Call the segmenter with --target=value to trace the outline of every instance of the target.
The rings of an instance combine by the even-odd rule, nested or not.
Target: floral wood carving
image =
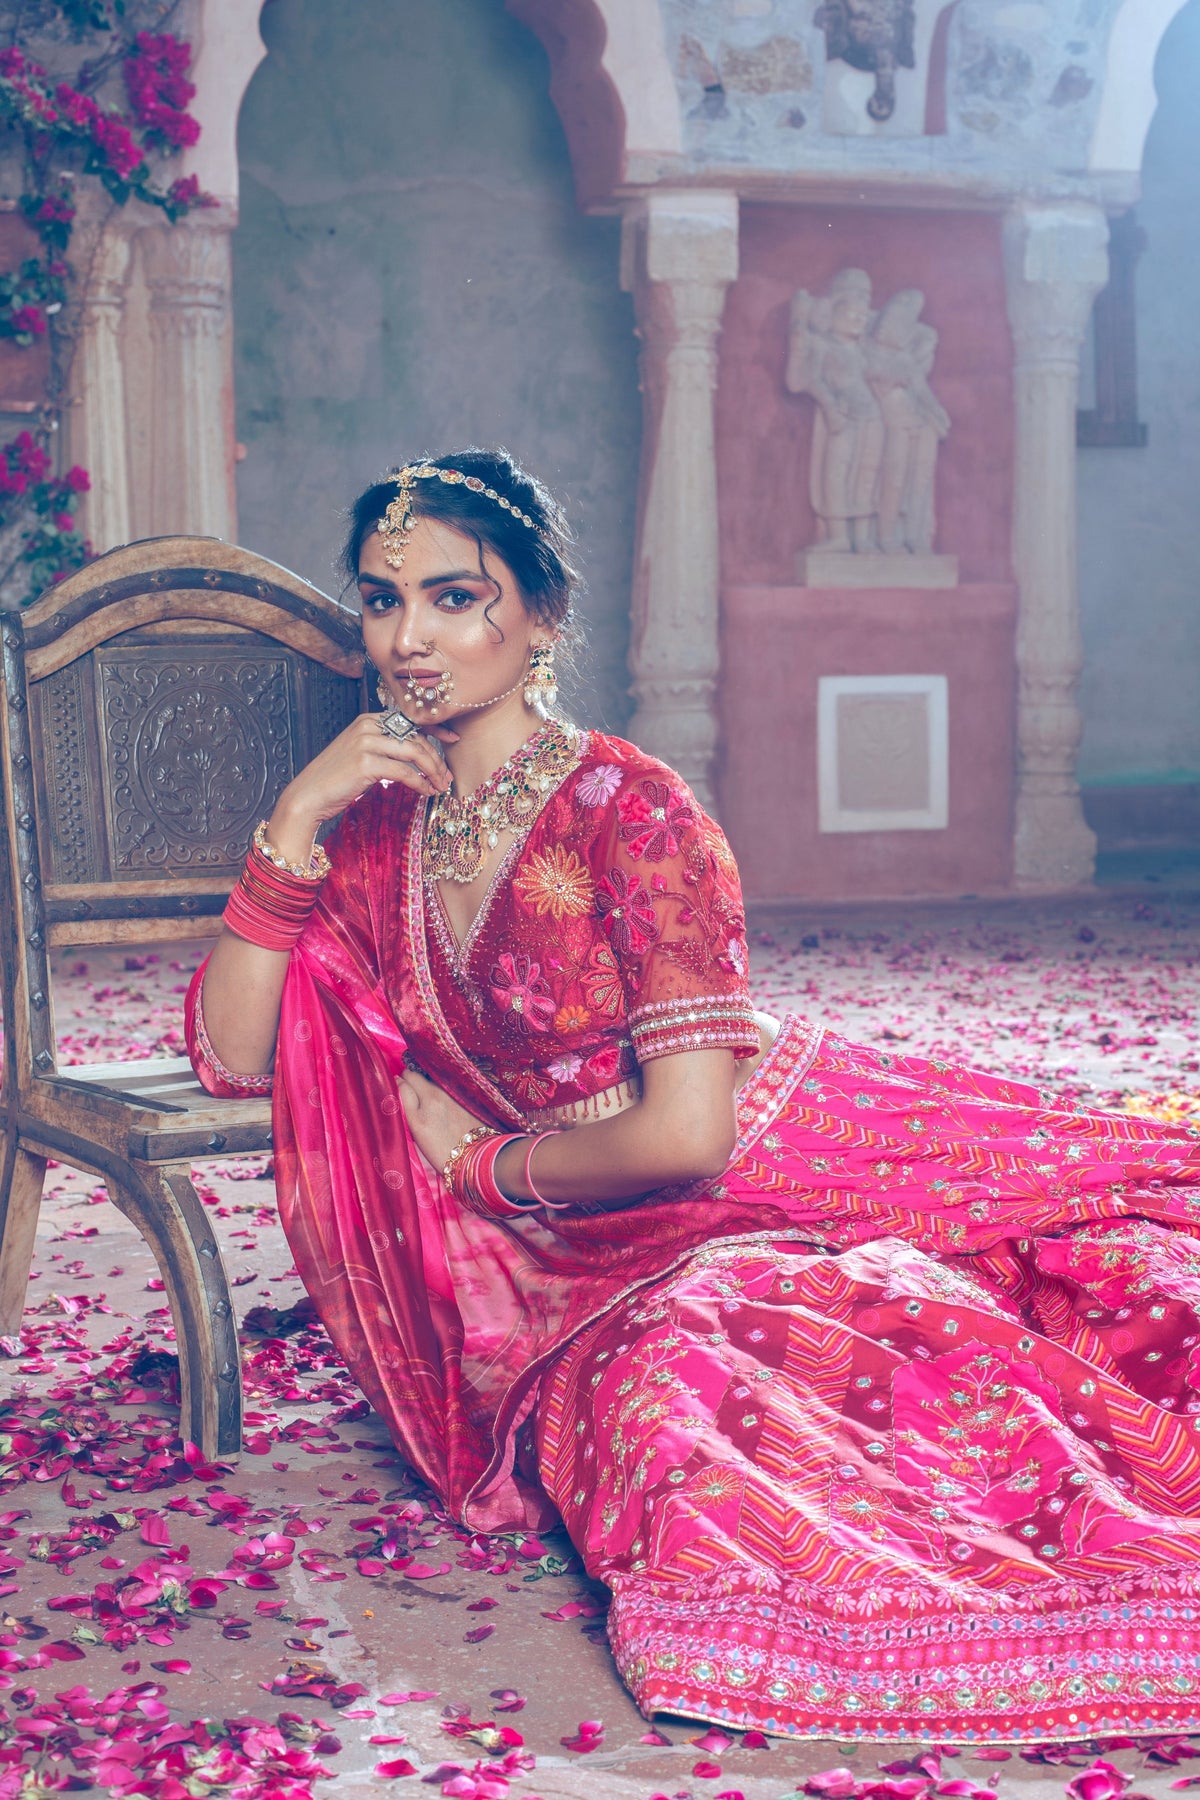
[[[266,814],[296,769],[290,724],[295,712],[287,659],[250,657],[233,650],[195,658],[150,650],[97,657],[111,812],[110,824],[113,876],[163,873],[174,867],[193,872],[219,873],[239,869],[255,822]]]
[[[913,0],[824,0],[815,15],[815,21],[825,32],[827,60],[841,60],[853,67],[875,75],[875,89],[867,104],[868,115],[878,123],[891,118],[896,104],[895,69],[915,67],[914,37],[915,15]]]

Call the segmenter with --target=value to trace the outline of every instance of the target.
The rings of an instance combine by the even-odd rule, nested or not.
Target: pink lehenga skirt
[[[743,1141],[715,1194],[787,1194],[794,1230],[716,1241],[617,1304],[578,1334],[543,1379],[535,1417],[539,1471],[591,1573],[613,1590],[610,1636],[619,1670],[642,1708],[795,1736],[1019,1743],[1121,1732],[1200,1731],[1200,1132],[1119,1115],[1063,1112],[1033,1087],[825,1038],[795,1024],[742,1093]]]

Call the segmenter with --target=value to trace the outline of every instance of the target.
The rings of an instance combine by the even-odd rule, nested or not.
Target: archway
[[[396,459],[468,442],[505,443],[563,494],[578,521],[589,588],[590,679],[578,709],[596,722],[623,724],[635,489],[641,425],[631,304],[618,290],[618,223],[580,215],[561,124],[550,100],[546,54],[528,29],[486,0],[407,0],[400,32],[394,0],[358,0],[335,11],[315,0],[274,0],[261,17],[268,54],[248,88],[239,127],[240,223],[234,235],[235,382],[239,437],[247,451],[239,470],[240,539],[329,588],[342,510],[364,484]]]

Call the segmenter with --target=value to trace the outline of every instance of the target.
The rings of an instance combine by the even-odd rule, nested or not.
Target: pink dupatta
[[[463,1211],[413,1142],[395,1087],[407,1049],[392,996],[414,981],[405,1012],[424,1021],[413,1048],[425,1072],[488,1122],[508,1123],[491,1082],[473,1072],[467,1048],[448,1039],[435,993],[420,986],[428,974],[419,866],[401,792],[375,789],[342,821],[332,874],[289,969],[283,1000],[275,1078],[276,1175],[281,1216],[298,1270],[334,1342],[403,1454],[465,1524],[487,1530],[546,1524],[555,1514],[518,1442],[543,1370],[576,1332],[620,1296],[658,1277],[704,1242],[753,1233],[786,1234],[791,1223],[782,1196],[717,1197],[668,1189],[624,1212],[492,1222]],[[742,1092],[745,1117],[766,1101],[771,1113],[811,1060],[820,1032],[797,1023]]]

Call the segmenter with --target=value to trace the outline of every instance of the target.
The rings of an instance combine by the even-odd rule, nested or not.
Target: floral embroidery
[[[583,977],[591,1004],[608,1017],[616,1017],[623,1007],[625,996],[623,983],[619,967],[612,952],[604,943],[593,946],[589,965]]]
[[[575,769],[548,801],[526,839],[497,874],[490,904],[461,947],[454,941],[434,895],[426,896],[425,939],[447,1034],[459,1046],[485,1038],[491,1055],[474,1055],[474,1066],[496,1091],[488,1098],[525,1116],[544,1107],[512,1084],[519,1068],[554,1086],[546,1108],[593,1096],[636,1075],[637,1065],[655,1057],[715,1046],[745,1058],[760,1047],[745,976],[744,922],[735,873],[718,879],[715,865],[723,839],[672,773],[625,745],[591,734],[592,762]],[[407,1016],[401,1021],[415,1051],[426,1032],[421,1020]],[[578,1072],[564,1080],[578,1056]]]
[[[549,915],[555,919],[584,915],[592,909],[593,887],[587,870],[577,854],[556,843],[545,852],[531,856],[528,864],[516,877],[514,887],[539,916]]]
[[[619,838],[628,845],[631,858],[656,862],[679,854],[682,828],[695,822],[695,813],[689,802],[663,782],[647,779],[639,784],[641,792],[626,791],[616,802],[620,821]]]
[[[554,1093],[555,1083],[528,1069],[507,1069],[496,1072],[504,1086],[531,1107],[545,1106]]]
[[[597,905],[612,944],[618,952],[642,955],[660,934],[657,917],[649,895],[640,878],[614,866],[600,882],[597,889]]]
[[[583,772],[576,783],[575,795],[582,804],[595,808],[603,806],[610,800],[620,786],[623,778],[623,770],[615,764],[602,764]]]
[[[497,966],[491,971],[490,982],[492,996],[498,1007],[514,1016],[523,1030],[530,1031],[548,1030],[555,1008],[548,985],[542,976],[540,964],[529,958],[505,952],[499,956]]]
[[[748,964],[744,943],[739,938],[731,937],[728,941],[725,952],[717,960],[720,966],[729,970],[741,977],[746,977],[748,973]]]
[[[563,1055],[546,1064],[546,1073],[554,1078],[556,1082],[566,1084],[574,1081],[583,1065],[583,1059],[577,1055]]]
[[[588,1057],[586,1065],[589,1074],[602,1083],[607,1084],[613,1082],[616,1078],[621,1064],[621,1054],[619,1046],[610,1045],[598,1050]]]

